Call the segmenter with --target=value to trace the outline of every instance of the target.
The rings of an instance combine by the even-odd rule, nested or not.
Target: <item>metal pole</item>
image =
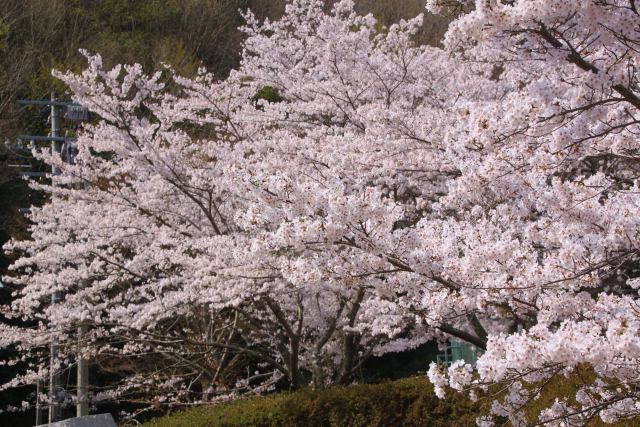
[[[58,139],[60,136],[60,129],[58,119],[59,119],[58,114],[56,102],[54,92],[51,95],[51,140],[51,146],[52,154],[60,153],[61,147],[61,143]],[[52,169],[52,174],[56,175],[60,172],[58,168],[54,166]]]
[[[58,353],[58,347],[54,336],[52,336],[50,347],[49,391],[50,395],[49,413],[48,420],[50,424],[60,419],[61,412],[60,401],[60,375],[56,366]],[[55,138],[59,136],[59,130],[57,110],[56,105],[52,103],[51,108],[51,136]],[[57,304],[61,298],[59,291],[54,291],[51,297],[51,301],[52,305]],[[54,140],[51,144],[52,155],[58,152],[60,143]],[[57,167],[52,167],[52,174],[55,175],[60,172]],[[55,102],[55,96],[52,92],[50,101]]]
[[[42,424],[43,423],[42,414],[42,405],[41,403],[40,396],[42,392],[43,386],[43,382],[39,379],[36,384],[36,416],[35,425],[37,426]]]
[[[52,337],[50,348],[50,359],[49,382],[49,397],[50,401],[49,406],[48,422],[52,423],[60,419],[61,408],[60,407],[60,375],[56,365],[57,364],[58,348],[55,338]],[[59,302],[59,292],[53,292],[51,300],[53,305]]]
[[[88,393],[89,379],[89,371],[88,360],[82,356],[82,352],[83,340],[89,327],[83,323],[78,327],[78,345],[77,368],[77,395],[76,416],[79,417],[89,415]]]

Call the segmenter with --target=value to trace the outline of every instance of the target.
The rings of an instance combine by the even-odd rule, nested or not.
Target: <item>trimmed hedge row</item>
[[[345,387],[336,387],[326,390],[304,390],[293,393],[284,393],[267,396],[242,399],[230,404],[201,407],[173,414],[147,423],[146,427],[174,427],[178,426],[211,427],[234,427],[247,426],[267,427],[322,426],[416,426],[428,426],[457,427],[476,426],[475,419],[481,411],[481,404],[472,402],[460,395],[449,394],[443,401],[435,396],[432,386],[425,377],[416,377],[376,384],[364,384]]]
[[[476,418],[489,412],[492,399],[490,395],[500,395],[503,391],[498,388],[488,395],[474,403],[464,395],[449,391],[444,399],[438,399],[435,395],[431,383],[423,376],[375,384],[363,384],[319,390],[306,389],[292,393],[284,393],[241,399],[228,404],[210,405],[174,413],[147,423],[145,427],[297,427],[301,426],[308,427],[393,427],[397,426],[416,427],[467,427],[476,426]],[[583,380],[593,374],[589,369],[580,368],[569,378],[557,377],[549,382],[542,393],[526,410],[527,419],[530,425],[536,425],[540,411],[552,404],[556,398],[569,397],[570,402]],[[640,418],[622,421],[614,424],[605,424],[596,417],[588,422],[588,427],[621,427],[640,426]],[[504,419],[504,425],[511,425]]]

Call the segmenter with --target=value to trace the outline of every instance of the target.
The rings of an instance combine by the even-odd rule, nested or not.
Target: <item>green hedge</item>
[[[366,384],[347,387],[336,387],[323,391],[305,390],[294,393],[285,393],[239,400],[231,404],[202,407],[173,414],[144,424],[148,427],[192,426],[196,427],[283,426],[444,426],[476,426],[475,420],[481,410],[480,404],[470,402],[462,396],[451,393],[443,400],[437,399],[433,392],[433,388],[425,377],[417,377],[376,384]]]
[[[476,403],[472,402],[464,395],[449,391],[443,400],[436,398],[431,384],[422,376],[375,384],[365,384],[346,387],[335,387],[325,390],[304,390],[293,393],[283,393],[237,400],[229,404],[211,405],[174,413],[147,423],[146,427],[226,427],[255,426],[259,427],[372,426],[435,426],[450,427],[476,426],[476,418],[481,415],[488,414],[492,399],[504,392],[499,387]],[[529,425],[536,425],[541,410],[552,404],[556,397],[568,397],[571,402],[580,384],[592,373],[589,369],[580,369],[570,378],[558,377],[549,382],[538,399],[527,408],[526,413]],[[640,426],[640,418],[622,421],[614,424],[605,424],[597,417],[588,423],[588,427],[621,427]]]

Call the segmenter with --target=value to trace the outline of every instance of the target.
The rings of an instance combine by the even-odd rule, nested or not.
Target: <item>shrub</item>
[[[176,413],[147,423],[147,427],[198,426],[216,427],[257,426],[263,427],[274,426],[390,426],[394,425],[411,426],[474,426],[476,417],[481,411],[482,403],[474,403],[459,395],[450,395],[444,400],[437,399],[430,384],[423,376],[375,384],[364,384],[347,387],[336,387],[325,390],[313,390],[307,389],[294,393],[285,393],[262,397],[255,397],[239,400],[231,404],[208,406]]]
[[[320,390],[305,389],[294,393],[285,393],[241,399],[229,404],[211,405],[174,413],[147,423],[145,427],[175,427],[179,426],[208,427],[248,427],[341,426],[357,427],[365,426],[450,427],[476,426],[476,417],[488,413],[492,399],[502,391],[493,387],[489,395],[474,402],[462,394],[448,393],[445,399],[440,400],[435,395],[432,386],[425,377],[413,377],[376,384],[364,384]],[[578,377],[588,374],[582,371],[568,378],[556,378],[527,411],[528,423],[535,424],[539,412],[558,398],[574,395],[583,378]],[[612,424],[604,424],[596,417],[589,422],[590,427],[609,426],[622,427],[640,425],[640,420],[636,419]]]

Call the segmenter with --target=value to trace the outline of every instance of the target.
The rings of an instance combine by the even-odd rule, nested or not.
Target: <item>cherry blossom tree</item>
[[[417,219],[416,197],[383,145],[392,139],[378,121],[383,120],[413,146],[398,142],[397,156],[409,174],[424,174],[425,194],[440,186],[439,180],[426,184],[439,170],[413,171],[418,160],[410,158],[422,145],[405,107],[439,108],[440,99],[427,99],[435,84],[422,76],[423,66],[440,53],[411,43],[421,18],[380,31],[371,16],[357,17],[350,2],[341,2],[328,14],[320,1],[297,1],[290,4],[286,18],[276,23],[258,24],[249,14],[243,66],[224,83],[203,72],[196,80],[175,76],[170,70],[147,77],[138,65],[104,70],[99,56],[89,56],[89,68],[80,75],[55,73],[70,87],[76,100],[98,114],[100,121],[85,128],[78,140],[79,153],[73,165],[43,151],[37,154],[61,171],[50,185],[35,185],[52,196],[48,206],[32,209],[32,241],[14,242],[7,248],[24,254],[13,267],[17,274],[9,280],[21,289],[10,311],[39,322],[35,330],[6,330],[5,342],[40,355],[29,375],[10,383],[31,382],[47,372],[39,370],[49,342],[55,338],[60,352],[60,369],[69,366],[77,353],[76,330],[81,323],[90,329],[80,345],[84,356],[128,375],[111,396],[134,399],[145,391],[161,395],[162,401],[195,401],[211,397],[217,388],[234,389],[222,375],[235,365],[251,370],[245,377],[235,372],[239,388],[283,380],[295,388],[310,383],[317,387],[351,381],[369,355],[410,348],[431,339],[433,334],[415,313],[406,310],[415,291],[407,292],[401,275],[386,275],[388,262],[378,246],[395,243],[378,238]],[[53,290],[64,297],[56,304],[49,304]],[[434,67],[434,75],[444,79],[448,70]],[[268,102],[263,94],[271,91],[280,102]]]
[[[459,390],[471,384],[506,383],[509,391],[503,401],[494,403],[493,413],[508,417],[515,426],[528,424],[520,409],[535,398],[556,376],[568,375],[586,366],[591,370],[577,394],[559,400],[540,415],[539,423],[581,425],[597,415],[605,422],[638,415],[637,291],[638,273],[638,142],[637,31],[640,21],[634,1],[548,1],[476,1],[474,11],[461,16],[451,25],[444,42],[445,49],[464,64],[492,77],[481,97],[469,97],[450,118],[447,147],[461,159],[461,176],[452,181],[447,195],[439,200],[444,223],[429,222],[429,235],[444,227],[456,230],[446,239],[453,243],[449,251],[447,277],[461,287],[456,296],[482,310],[485,322],[490,318],[508,319],[510,328],[489,334],[485,354],[478,362],[479,379],[473,381],[467,366],[451,366],[449,384]],[[429,376],[440,386],[447,381],[434,365]],[[442,12],[455,4],[435,1],[430,6]],[[455,212],[457,218],[447,218],[446,212]]]

